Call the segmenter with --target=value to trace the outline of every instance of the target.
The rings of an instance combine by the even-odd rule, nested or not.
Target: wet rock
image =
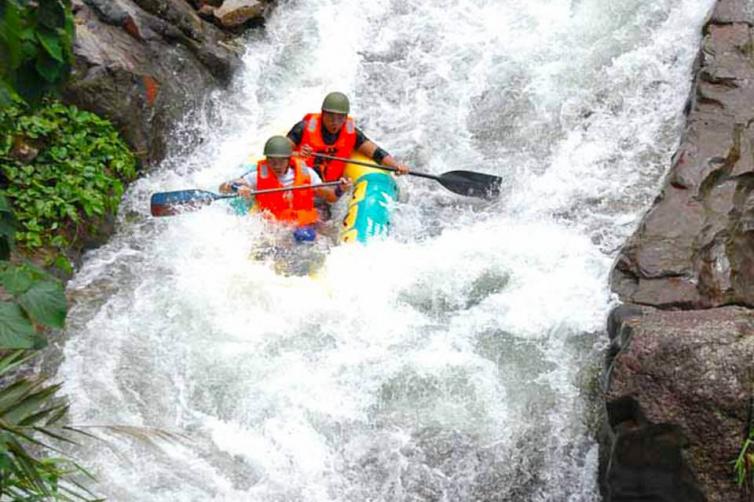
[[[115,124],[143,161],[151,165],[165,157],[170,131],[187,112],[200,106],[210,91],[228,84],[234,71],[240,64],[240,49],[234,47],[230,34],[203,20],[186,0],[73,0],[77,36],[74,45],[75,63],[71,78],[64,91],[64,97],[68,102],[108,118]]]
[[[754,131],[752,123],[754,116],[754,58],[753,29],[747,21],[749,7],[746,2],[727,0],[718,3],[712,21],[707,24],[684,135],[661,194],[619,256],[611,276],[612,288],[627,301],[669,308],[707,308],[730,304],[754,305],[754,264],[751,248],[742,243],[749,242],[752,229],[740,220],[751,218],[751,210],[747,205],[753,187],[754,167]],[[714,19],[725,19],[721,24]]]
[[[203,12],[212,14],[220,26],[229,29],[237,29],[255,22],[257,23],[261,21],[268,7],[267,3],[257,0],[225,0],[220,6],[212,8],[207,8],[208,4],[203,7]]]
[[[610,461],[606,477],[608,501],[630,500],[729,501],[738,499],[739,490],[733,479],[731,463],[737,456],[749,425],[749,411],[754,389],[754,311],[740,306],[691,311],[664,311],[648,307],[628,306],[629,311],[613,313],[611,324],[613,343],[609,365],[609,380],[606,391],[607,418],[612,439]]]
[[[754,4],[743,0],[718,0],[711,17],[711,22],[720,24],[737,22],[739,23],[746,22],[750,24],[754,24]]]
[[[719,0],[704,30],[704,38],[695,69],[695,79],[687,111],[687,124],[661,193],[634,234],[619,253],[611,275],[611,287],[626,304],[614,310],[607,322],[611,340],[606,377],[607,432],[603,436],[602,484],[606,501],[730,501],[747,499],[733,481],[733,463],[751,426],[754,396],[754,177],[754,3],[744,0]]]

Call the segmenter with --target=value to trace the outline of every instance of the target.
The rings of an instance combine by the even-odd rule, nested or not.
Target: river
[[[206,105],[177,127],[171,155],[152,173],[131,186],[120,209],[118,231],[108,244],[88,254],[67,289],[72,302],[57,377],[64,382],[73,424],[122,424],[180,432],[184,438],[157,441],[160,448],[122,434],[109,435],[110,443],[89,442],[74,452],[98,477],[97,492],[118,501],[597,501],[599,378],[605,345],[604,320],[613,302],[606,280],[613,258],[653,198],[680,138],[693,61],[712,0],[418,0],[400,1],[294,0],[277,5],[264,30],[248,35],[244,66],[229,90],[208,94]],[[459,168],[503,176],[503,196],[494,202],[459,197],[429,179],[400,178],[401,197],[393,209],[393,234],[385,241],[322,249],[324,263],[316,279],[278,274],[270,260],[249,259],[271,229],[259,219],[232,215],[222,203],[172,218],[149,217],[150,193],[183,188],[215,189],[219,183],[242,173],[241,163],[272,134],[283,133],[334,89],[348,93],[357,122],[369,137],[415,169],[437,174]]]

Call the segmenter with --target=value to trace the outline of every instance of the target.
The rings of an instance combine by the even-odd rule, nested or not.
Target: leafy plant
[[[15,228],[15,220],[4,196],[0,193],[0,249],[5,248],[8,252],[0,257],[0,350],[8,349],[40,348],[46,346],[46,339],[41,333],[41,327],[63,328],[67,310],[65,294],[60,282],[45,272],[30,264],[15,264],[8,261],[10,250],[13,244]]]
[[[72,44],[74,36],[74,24],[70,0],[1,0],[0,5],[0,105],[8,105],[17,91],[26,101],[37,102],[47,93],[56,89],[68,75],[72,58]]]
[[[123,192],[123,181],[133,179],[136,174],[136,161],[126,145],[109,122],[91,113],[53,101],[46,101],[43,107],[33,110],[19,103],[0,111],[0,187],[13,205],[20,229],[15,238],[19,245],[29,250],[48,248],[59,254],[69,247],[77,244],[83,234],[95,231],[98,223],[115,212]]]
[[[734,469],[738,486],[749,491],[754,481],[754,447],[754,427],[751,427],[748,436],[744,442],[734,465]]]
[[[28,264],[18,265],[0,261],[0,282],[10,300],[0,301],[0,347],[6,349],[18,349],[41,348],[46,345],[46,339],[41,333],[40,327],[63,328],[66,314],[66,300],[63,288],[59,281],[33,266]]]
[[[79,474],[93,479],[89,473],[42,437],[62,442],[76,444],[69,437],[71,432],[80,432],[73,428],[60,425],[68,410],[68,405],[55,399],[55,394],[60,388],[60,384],[49,385],[42,377],[21,377],[0,388],[0,497],[8,496],[15,500],[91,500],[92,493],[74,479]],[[13,351],[0,358],[0,377],[5,377],[32,357],[23,351]],[[55,457],[39,457],[37,453],[41,449],[56,453]]]
[[[0,348],[0,442],[0,500],[92,500],[92,494],[75,480],[76,476],[92,476],[56,447],[46,442],[42,437],[66,443],[75,443],[69,438],[76,429],[61,425],[69,406],[55,397],[61,384],[48,385],[44,378],[23,376],[18,370],[35,355],[24,350],[6,350],[11,349],[38,348],[47,344],[40,327],[63,328],[67,310],[66,300],[61,283],[33,265],[9,263],[8,259],[14,238],[15,220],[5,197],[0,194],[0,248],[5,247],[8,252],[0,256]]]

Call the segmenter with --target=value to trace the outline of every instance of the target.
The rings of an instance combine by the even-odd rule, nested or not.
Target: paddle
[[[455,193],[463,195],[488,199],[493,199],[499,196],[502,182],[502,178],[496,176],[470,171],[457,170],[444,173],[440,175],[435,175],[413,171],[409,171],[409,175],[436,180],[446,188]],[[324,159],[342,161],[347,163],[369,167],[394,172],[398,171],[396,168],[339,157],[323,154],[315,153],[313,155]]]
[[[156,193],[151,196],[150,203],[150,209],[151,215],[156,217],[173,215],[206,205],[210,204],[216,200],[233,198],[241,196],[238,194],[230,194],[222,195],[207,191],[194,189]],[[341,182],[337,181],[318,184],[278,188],[253,191],[249,194],[255,195],[302,189],[313,189],[333,186],[337,186]]]

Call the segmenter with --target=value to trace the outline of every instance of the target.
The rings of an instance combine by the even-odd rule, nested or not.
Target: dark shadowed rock
[[[73,0],[76,26],[75,63],[70,81],[64,90],[64,96],[67,101],[111,119],[144,161],[151,163],[161,160],[166,153],[167,137],[177,121],[189,111],[198,107],[212,90],[228,84],[234,71],[240,65],[240,48],[232,42],[231,35],[201,19],[187,0]]]
[[[644,500],[637,494],[656,495],[648,500],[706,500],[724,502],[738,499],[739,491],[733,479],[731,463],[736,457],[745,438],[754,383],[754,311],[740,306],[691,311],[664,311],[648,307],[626,306],[632,310],[629,315],[618,313],[612,316],[613,335],[606,396],[608,422],[613,436],[611,458],[606,477],[610,501]],[[701,489],[695,487],[696,479]]]

